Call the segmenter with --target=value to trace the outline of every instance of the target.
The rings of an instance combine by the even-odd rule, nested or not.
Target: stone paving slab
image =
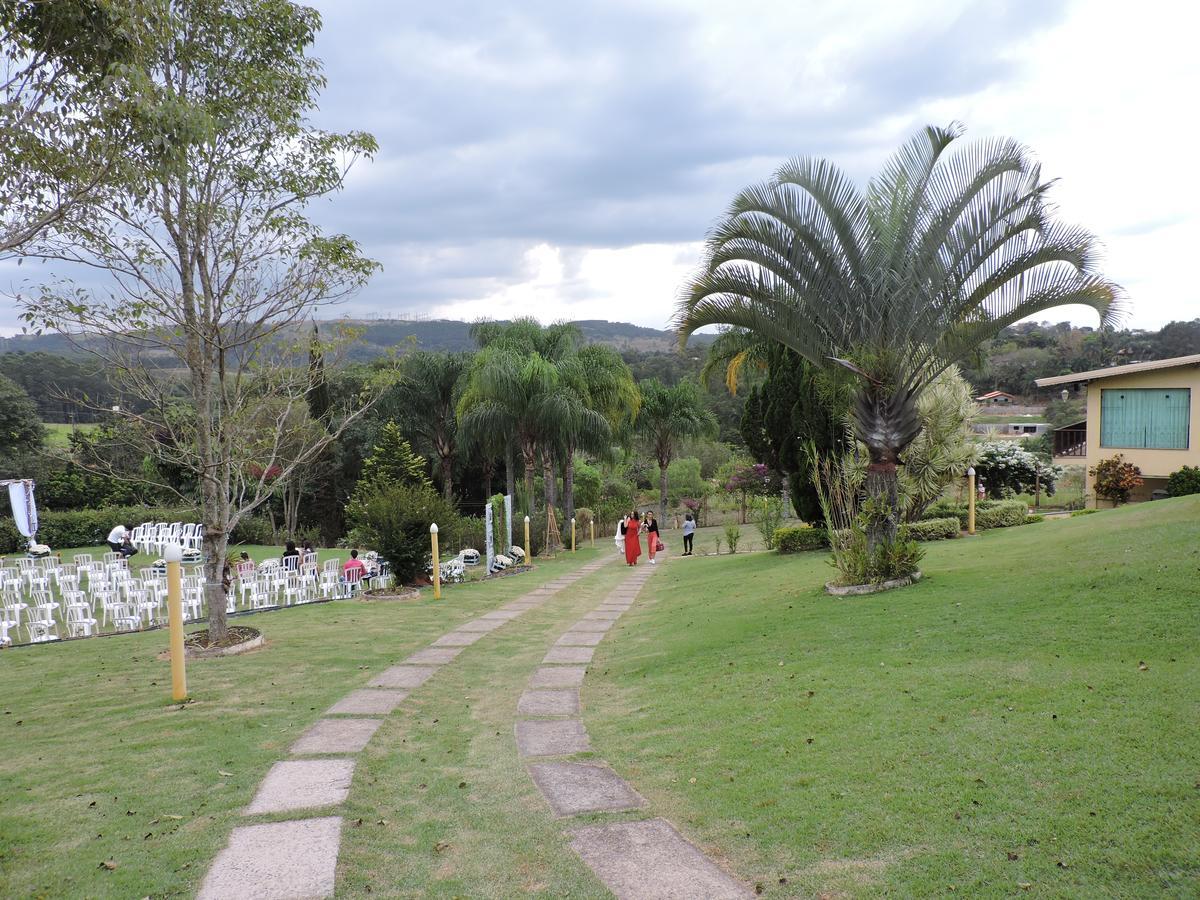
[[[461,623],[455,630],[460,633],[488,633],[502,626],[505,622],[501,620],[479,618]]]
[[[557,645],[564,646],[595,646],[599,644],[606,635],[602,632],[588,632],[570,631],[563,634],[556,642]]]
[[[597,611],[624,612],[629,610],[634,605],[631,603],[618,603],[606,602],[597,607]]]
[[[379,718],[333,718],[320,720],[300,736],[290,749],[292,755],[318,754],[333,754],[356,753],[362,751],[382,722]]]
[[[454,631],[442,636],[432,643],[434,647],[465,647],[473,644],[485,636],[483,632],[469,633]]]
[[[520,616],[523,610],[508,609],[510,610],[501,609],[492,611],[479,617],[484,620],[498,619],[504,621],[509,621]]]
[[[537,668],[530,679],[530,687],[538,689],[573,688],[581,687],[586,670],[585,666],[552,666]]]
[[[607,632],[615,623],[612,621],[603,621],[583,619],[571,626],[571,631],[582,632],[596,632],[600,633]]]
[[[342,821],[340,817],[323,817],[237,827],[232,831],[228,845],[219,853],[202,884],[198,896],[199,900],[243,900],[248,897],[263,900],[292,900],[333,896]]]
[[[680,835],[668,821],[657,819],[581,827],[568,832],[572,838],[571,846],[619,900],[738,900],[755,897],[754,891],[732,878]]]
[[[340,804],[348,794],[355,763],[354,759],[324,759],[320,760],[287,760],[276,763],[267,773],[250,805],[244,810],[243,815],[284,812]]]
[[[580,698],[578,690],[526,690],[519,699],[517,708],[518,714],[528,716],[559,716],[578,715],[580,711]]]
[[[645,800],[611,769],[602,765],[568,762],[532,763],[528,768],[531,776],[556,815],[567,816],[590,812],[630,810],[645,806]]]
[[[522,756],[557,756],[588,752],[591,748],[587,733],[580,719],[568,719],[566,720],[532,720],[518,721],[515,725],[515,733],[518,750]]]
[[[405,688],[412,689],[420,686],[437,672],[437,667],[429,666],[419,666],[397,665],[386,669],[367,684],[371,687],[398,688]]]
[[[463,647],[428,647],[414,653],[403,661],[402,665],[432,665],[439,666],[452,662],[462,651]]]
[[[543,664],[582,663],[591,663],[595,651],[593,647],[579,646],[558,646],[550,648],[542,660]]]
[[[582,620],[589,621],[615,621],[622,615],[623,611],[607,611],[598,609],[587,613],[582,617]]]
[[[388,715],[408,696],[408,692],[402,690],[362,689],[349,693],[326,711],[326,715]]]

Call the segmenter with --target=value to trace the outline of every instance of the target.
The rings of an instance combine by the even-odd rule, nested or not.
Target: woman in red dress
[[[635,566],[641,553],[640,536],[640,522],[636,512],[630,514],[626,519],[622,527],[625,545],[625,554],[627,565]]]

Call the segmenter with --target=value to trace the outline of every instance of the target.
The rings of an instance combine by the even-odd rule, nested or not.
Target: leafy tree
[[[894,546],[901,515],[897,471],[903,453],[921,431],[918,398],[940,373],[1010,324],[1066,303],[1089,305],[1109,323],[1119,316],[1118,289],[1095,273],[1094,238],[1084,230],[1055,223],[1046,196],[1049,187],[1027,149],[1011,140],[984,141],[951,151],[962,129],[928,127],[904,145],[862,192],[828,161],[802,158],[783,165],[770,181],[739,193],[710,238],[706,259],[682,302],[676,323],[683,338],[707,325],[736,325],[788,347],[820,369],[843,369],[855,377],[850,414],[856,438],[868,448],[866,491],[872,502],[865,532],[867,557],[875,558],[877,547]]]
[[[405,431],[418,437],[421,448],[436,460],[444,498],[453,503],[454,489],[454,463],[459,450],[457,417],[456,410],[469,364],[469,357],[465,354],[434,353],[421,351],[405,357],[402,363],[400,380],[396,386]]]
[[[671,504],[676,505],[685,497],[695,497],[702,496],[706,491],[707,486],[701,476],[700,460],[691,457],[674,459],[668,466],[668,497]]]
[[[4,460],[4,467],[11,471],[16,458],[35,452],[41,448],[45,439],[45,429],[38,415],[36,406],[24,389],[4,375],[0,375],[0,460]],[[6,477],[24,477],[17,474],[10,474]]]
[[[668,389],[654,378],[641,382],[642,405],[635,427],[645,442],[659,467],[659,518],[665,520],[668,495],[668,468],[682,442],[687,439],[715,435],[719,426],[706,405],[700,387],[694,382],[684,381]]]
[[[775,494],[776,485],[769,467],[764,463],[736,466],[723,480],[722,488],[728,493],[738,495],[740,511],[740,524],[747,524],[747,513],[748,497],[760,498]]]
[[[326,235],[304,215],[309,202],[340,189],[351,164],[376,150],[370,135],[325,133],[308,122],[323,81],[319,62],[307,54],[320,23],[316,11],[281,0],[192,0],[156,6],[155,38],[144,55],[148,84],[124,156],[121,180],[92,205],[92,214],[37,247],[37,254],[107,272],[113,283],[93,290],[51,281],[23,301],[29,323],[70,335],[95,334],[88,346],[120,377],[121,391],[146,400],[148,412],[132,417],[122,410],[129,431],[144,435],[147,448],[198,478],[205,547],[210,639],[220,641],[227,632],[221,572],[231,531],[240,519],[271,498],[278,479],[311,462],[368,404],[360,397],[336,411],[313,442],[281,463],[280,449],[288,440],[285,415],[263,430],[258,400],[271,395],[283,411],[305,404],[310,382],[308,368],[297,364],[306,348],[293,346],[303,321],[362,286],[376,268],[345,235]],[[169,359],[186,374],[186,404],[175,403],[176,382],[142,363],[149,354]]]
[[[1166,488],[1169,497],[1177,497],[1200,493],[1200,467],[1184,466],[1169,475]]]
[[[1110,501],[1115,505],[1127,502],[1132,491],[1144,484],[1140,468],[1134,464],[1125,461],[1123,454],[1117,454],[1113,457],[1102,460],[1088,470],[1094,481],[1093,486],[1097,496]]]
[[[361,476],[356,486],[355,495],[360,498],[386,489],[388,485],[399,483],[430,486],[431,482],[427,476],[425,460],[414,452],[397,423],[389,422],[382,427],[376,441],[364,462]]]
[[[1033,493],[1038,486],[1049,497],[1055,493],[1057,479],[1062,478],[1062,468],[1043,461],[1035,454],[1021,447],[1014,441],[994,441],[978,444],[974,467],[988,497],[999,499],[1015,494]]]
[[[953,366],[940,375],[918,398],[918,412],[922,426],[919,434],[903,452],[899,491],[902,499],[904,521],[911,522],[919,520],[926,508],[940,497],[948,484],[964,475],[976,456],[976,445],[972,439],[970,426],[978,408],[973,400],[971,387],[961,375],[957,367]],[[1043,478],[1050,467],[1043,465]]]

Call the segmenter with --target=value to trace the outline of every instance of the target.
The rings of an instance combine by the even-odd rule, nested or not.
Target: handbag
[[[656,552],[661,552],[665,551],[665,547],[664,543],[659,539],[656,544]]]

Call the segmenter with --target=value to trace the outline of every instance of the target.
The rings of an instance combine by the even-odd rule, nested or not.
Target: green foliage
[[[990,498],[998,499],[1016,494],[1033,493],[1039,482],[1042,493],[1051,497],[1055,492],[1057,481],[1063,477],[1063,468],[1048,463],[1013,441],[986,441],[978,445],[974,465],[978,477]]]
[[[1200,493],[1200,467],[1184,466],[1173,473],[1168,478],[1166,489],[1169,496],[1176,497]]]
[[[706,493],[707,484],[701,476],[701,464],[699,459],[693,458],[674,459],[669,465],[667,470],[668,482],[668,498],[671,505],[675,506],[685,497],[698,497]]]
[[[827,530],[823,527],[801,526],[782,526],[776,530],[773,543],[776,550],[781,553],[787,553],[825,549],[829,547],[829,539]]]
[[[957,538],[960,533],[961,524],[957,516],[939,518],[925,519],[904,524],[899,527],[898,534],[902,540],[912,540],[922,542]]]
[[[976,505],[976,530],[982,530],[1026,524],[1028,517],[1028,507],[1024,501],[1015,499],[1001,501],[991,500],[980,501]],[[943,501],[928,508],[922,521],[936,521],[943,518],[953,517],[958,521],[960,530],[966,530],[968,526],[969,509],[967,504],[958,504],[947,501]]]
[[[762,538],[766,551],[775,549],[776,535],[783,520],[783,504],[781,498],[775,495],[755,498],[752,505],[752,519]]]
[[[575,503],[592,509],[602,501],[603,478],[600,470],[586,462],[581,458],[576,458],[574,468],[574,475]]]
[[[1045,410],[1045,419],[1055,428],[1059,428],[1079,422],[1086,418],[1086,401],[1082,399],[1069,398],[1068,400],[1054,399],[1047,404]]]
[[[45,430],[38,416],[37,408],[25,390],[8,377],[0,374],[0,467],[11,470],[13,459],[39,450],[45,439]],[[13,471],[3,472],[4,477],[21,477],[20,473]]]
[[[1073,518],[1094,514],[1100,511],[1094,508],[1083,508],[1076,510],[1072,510],[1069,515]]]
[[[947,484],[964,475],[974,459],[977,447],[970,437],[970,426],[977,410],[970,387],[956,366],[951,366],[922,392],[917,402],[917,409],[921,424],[921,431],[902,453],[898,484],[904,521],[919,520],[924,509],[941,495]]]
[[[39,527],[36,536],[37,541],[48,545],[54,550],[102,545],[109,532],[116,524],[140,524],[144,522],[190,522],[195,520],[196,512],[194,508],[156,508],[135,506],[69,511],[38,511]],[[10,515],[0,520],[0,553],[23,552],[28,542],[17,530]]]
[[[735,554],[741,537],[741,531],[740,526],[735,523],[725,524],[723,532],[725,540],[728,546],[730,554]]]
[[[1094,480],[1093,487],[1097,496],[1109,500],[1117,505],[1128,501],[1131,491],[1144,484],[1139,466],[1125,461],[1123,454],[1117,454],[1111,458],[1102,460],[1088,470]]]
[[[634,427],[660,468],[660,488],[659,519],[665,519],[668,496],[667,467],[676,456],[679,445],[688,439],[714,436],[718,429],[718,423],[706,403],[700,387],[695,382],[683,381],[669,388],[654,378],[641,382],[642,406]]]
[[[585,507],[576,507],[576,518],[578,526],[580,530],[579,536],[580,542],[586,537],[588,526],[595,521],[595,514],[592,509]]]
[[[430,525],[436,523],[439,528],[439,542],[449,550],[459,541],[464,524],[455,509],[427,482],[398,481],[379,488],[359,498],[349,511],[352,539],[358,546],[376,550],[390,563],[392,571],[400,584],[410,584],[426,572],[431,556]]]
[[[396,484],[427,486],[432,484],[427,475],[427,466],[425,460],[414,452],[397,423],[389,421],[381,428],[371,452],[364,461],[361,477],[356,488],[355,497],[360,498],[372,493],[376,493]]]

